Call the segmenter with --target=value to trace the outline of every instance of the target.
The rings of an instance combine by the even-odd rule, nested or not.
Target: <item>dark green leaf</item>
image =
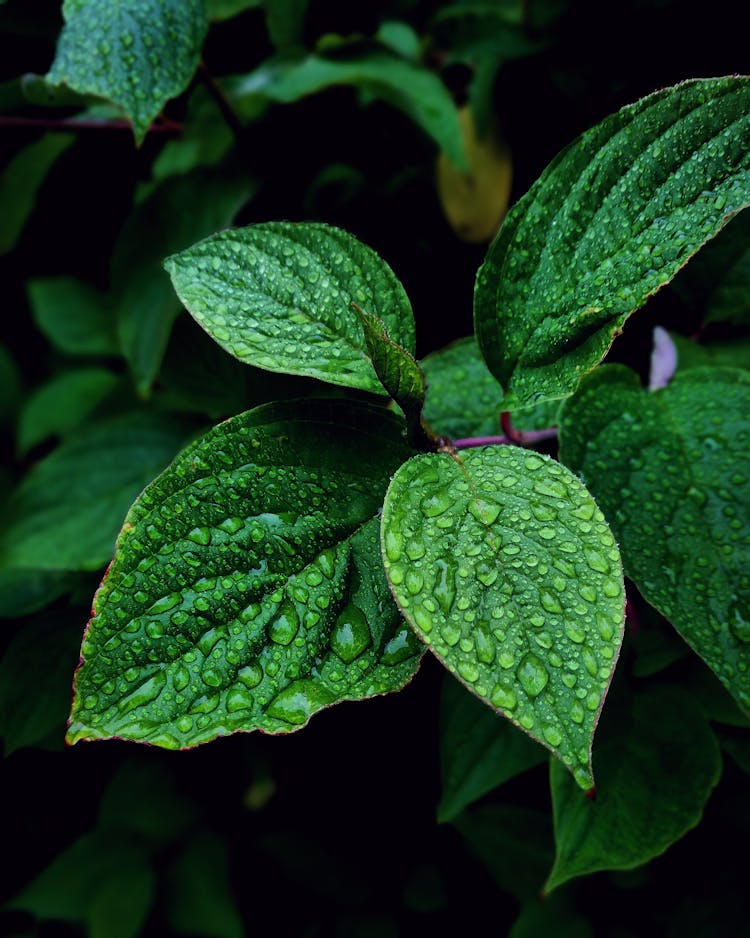
[[[487,805],[459,815],[453,823],[488,869],[500,887],[522,900],[530,899],[538,894],[554,856],[550,818],[547,814],[526,808],[508,805]]]
[[[422,649],[402,621],[389,595],[379,556],[377,513],[391,472],[409,453],[402,439],[402,423],[383,409],[333,399],[268,405],[226,421],[184,451],[132,506],[118,541],[116,556],[94,600],[94,616],[85,634],[69,733],[69,741],[116,736],[146,741],[169,748],[192,746],[235,731],[291,732],[301,727],[319,709],[344,699],[359,699],[400,689],[415,672]]]
[[[229,861],[226,841],[212,833],[203,832],[193,837],[175,860],[168,872],[167,916],[172,928],[181,935],[195,935],[201,938],[243,938],[246,934],[229,880]]]
[[[356,303],[382,319],[395,342],[414,353],[414,321],[408,298],[391,268],[373,251],[342,230],[316,223],[299,224],[275,222],[219,233],[164,261],[178,295],[194,318],[223,348],[242,361],[269,370],[316,377],[332,383],[384,393],[368,357],[363,330],[352,304]]]
[[[642,692],[616,708],[614,704],[605,715],[594,761],[598,783],[596,799],[586,798],[557,763],[551,763],[551,784],[557,855],[546,886],[549,891],[572,878],[600,870],[622,870],[634,868],[659,855],[700,821],[704,805],[722,773],[719,746],[706,720],[690,696],[675,689],[661,688]]]
[[[8,567],[0,569],[0,618],[18,618],[37,611],[70,590],[75,581],[74,575],[66,571],[29,569]]]
[[[670,334],[671,339],[676,349],[677,355],[677,368],[682,370],[706,366],[720,366],[738,367],[750,371],[750,339],[739,339],[732,341],[711,343],[706,345],[701,345],[680,335]],[[750,219],[750,213],[743,213],[742,218],[746,214]],[[750,298],[747,306],[750,310]]]
[[[212,21],[220,21],[232,18],[248,9],[257,8],[262,6],[263,0],[205,0],[206,12],[208,19]]]
[[[750,150],[746,143],[750,120],[750,78],[694,80],[656,93],[622,109],[586,133],[559,154],[526,195],[510,211],[479,272],[475,292],[475,327],[483,355],[515,406],[566,397],[575,389],[581,377],[600,361],[630,314],[677,274],[678,270],[739,211],[750,203]]]
[[[259,69],[231,83],[230,92],[232,98],[241,110],[259,98],[285,103],[294,102],[304,97],[338,85],[354,86],[400,109],[435,141],[457,167],[466,167],[456,106],[449,92],[437,75],[423,67],[383,51],[359,53],[356,58],[327,59],[313,53],[300,61],[275,61],[263,64]]]
[[[152,864],[139,860],[126,865],[119,865],[116,874],[106,879],[98,888],[92,898],[87,918],[88,938],[137,938],[143,934],[143,928],[156,895],[156,877]]]
[[[469,449],[452,456],[445,453],[417,455],[397,471],[387,492],[382,519],[382,542],[386,573],[400,608],[423,641],[472,692],[558,756],[586,789],[592,786],[590,754],[593,734],[619,651],[624,624],[624,590],[618,549],[606,522],[589,493],[571,473],[550,458],[509,446]]]
[[[110,371],[99,368],[84,368],[61,373],[33,393],[24,406],[19,417],[17,443],[19,453],[23,455],[39,443],[53,436],[64,436],[81,424],[117,386],[120,379]]]
[[[25,747],[38,745],[55,731],[60,748],[64,739],[66,718],[70,703],[70,673],[78,658],[78,627],[69,612],[47,615],[26,623],[11,641],[0,663],[0,734],[3,738],[5,755]]]
[[[429,355],[420,362],[427,385],[424,413],[425,420],[435,431],[452,439],[500,434],[499,414],[504,409],[503,390],[482,359],[475,337],[469,336]],[[530,410],[517,411],[512,414],[513,425],[519,430],[537,430],[556,425],[558,402],[547,402]]]
[[[423,373],[412,355],[390,337],[382,319],[364,310],[357,308],[357,313],[363,329],[365,345],[375,371],[378,378],[388,394],[403,411],[409,423],[419,419],[425,396],[425,382]]]
[[[750,774],[750,738],[746,735],[741,737],[726,735],[722,735],[721,740],[721,745],[725,752],[729,754],[738,767],[747,774]]]
[[[10,353],[4,346],[0,345],[0,425],[14,415],[21,390],[21,381],[19,369]]]
[[[674,287],[685,303],[692,309],[701,311],[705,322],[725,321],[740,324],[750,324],[750,214],[742,212],[738,215],[700,254],[675,280]]]
[[[305,16],[307,11],[309,0],[263,0],[266,16],[266,25],[273,45],[282,52],[287,51],[301,44],[303,36]]]
[[[38,328],[57,349],[68,355],[116,355],[119,349],[113,324],[113,312],[109,307],[107,297],[84,282],[66,276],[29,281],[27,288],[33,315]]]
[[[116,535],[129,505],[137,494],[173,456],[187,436],[187,427],[176,419],[136,413],[89,426],[65,442],[33,468],[16,491],[6,512],[0,532],[0,566],[53,570],[94,570],[111,558]]]
[[[184,174],[196,168],[217,165],[232,147],[234,137],[215,101],[204,85],[199,85],[192,92],[188,103],[187,112],[183,120],[183,130],[178,139],[171,140],[161,149],[152,166],[152,178],[159,181],[174,175]]]
[[[75,138],[69,134],[49,133],[25,147],[4,167],[0,179],[0,255],[7,253],[14,247],[35,204],[38,191],[53,164],[72,144]]]
[[[557,938],[594,938],[593,928],[586,918],[576,912],[567,896],[559,892],[550,897],[545,896],[543,901],[530,901],[524,906],[509,933],[508,938],[540,938],[548,935]],[[627,938],[627,936],[617,931],[617,938]]]
[[[136,142],[141,143],[151,123],[169,99],[181,94],[188,84],[198,64],[207,24],[202,0],[122,0],[114,5],[108,0],[66,0],[63,4],[64,27],[58,40],[55,59],[46,79],[55,84],[63,84],[78,92],[95,95],[110,101],[122,108],[132,124]]]
[[[592,375],[561,411],[561,460],[581,474],[606,513],[620,542],[627,575],[633,579],[646,600],[662,613],[713,670],[742,707],[750,709],[750,444],[750,375],[738,369],[692,369],[678,375],[665,389],[650,393],[640,388],[636,374],[620,366],[609,366]]]
[[[457,682],[446,675],[442,698],[440,743],[442,795],[437,811],[438,822],[450,821],[466,807],[499,785],[547,759],[545,751],[469,693]]]

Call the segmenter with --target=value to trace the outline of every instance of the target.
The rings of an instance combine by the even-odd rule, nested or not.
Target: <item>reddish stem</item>
[[[532,444],[556,438],[557,434],[557,429],[553,427],[537,431],[518,432],[514,431],[513,437],[506,435],[470,437],[451,441],[454,449],[463,449],[486,445],[505,445]]]
[[[127,120],[119,119],[100,120],[93,118],[69,118],[57,119],[14,116],[0,116],[0,127],[39,128],[52,132],[66,132],[86,130],[132,130],[132,126]],[[152,124],[149,128],[149,132],[180,133],[183,129],[182,124],[167,118],[161,118],[161,120]]]

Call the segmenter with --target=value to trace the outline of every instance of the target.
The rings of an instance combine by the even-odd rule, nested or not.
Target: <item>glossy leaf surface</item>
[[[414,350],[414,321],[408,298],[392,270],[375,252],[344,231],[324,224],[273,222],[219,233],[164,261],[178,295],[194,318],[224,349],[242,361],[270,370],[315,377],[327,382],[384,393],[368,356],[362,326],[352,304],[357,304],[383,321],[392,339],[412,354]]]
[[[414,673],[422,650],[391,600],[379,558],[377,513],[390,474],[408,454],[399,420],[381,409],[334,400],[268,405],[226,421],[184,451],[132,506],[118,542],[115,560],[96,596],[93,616],[84,638],[68,740],[119,736],[173,748],[195,745],[238,730],[291,731],[303,726],[315,711],[340,700],[362,698],[399,689]]]
[[[424,402],[425,392],[425,380],[421,370],[414,358],[408,351],[391,339],[382,319],[364,310],[357,309],[358,316],[362,325],[366,347],[376,373],[383,387],[389,395],[401,408],[407,416],[407,420],[411,417],[418,418]]]
[[[544,750],[462,687],[460,683],[446,675],[441,705],[440,744],[442,796],[437,809],[438,822],[450,821],[466,807],[493,789],[530,768],[546,761],[547,756]]]
[[[151,123],[169,99],[178,95],[186,88],[197,67],[207,26],[203,0],[64,0],[63,13],[66,22],[58,41],[55,59],[47,76],[50,82],[66,85],[76,91],[101,97],[119,106],[131,121],[137,144],[141,143]]]
[[[618,365],[593,374],[562,410],[560,458],[583,477],[607,515],[620,543],[627,575],[633,579],[644,597],[673,624],[693,649],[703,658],[745,710],[750,710],[750,412],[750,375],[738,369],[698,368],[680,374],[664,389],[650,394],[640,388],[636,374]]]
[[[584,375],[600,361],[630,314],[677,274],[678,270],[739,211],[750,203],[750,79],[731,77],[690,81],[656,93],[613,114],[562,151],[523,198],[511,209],[476,278],[474,326],[487,364],[517,405],[569,396]]]
[[[416,456],[399,469],[389,487],[383,511],[382,544],[387,576],[398,603],[411,625],[436,656],[477,696],[555,753],[586,789],[592,785],[590,757],[592,737],[622,640],[624,593],[620,559],[613,536],[590,494],[571,473],[550,458],[506,445],[466,450],[453,457],[443,453]]]
[[[46,570],[95,570],[111,558],[116,536],[129,505],[141,489],[162,469],[184,442],[188,434],[188,426],[180,420],[148,414],[134,413],[89,426],[66,441],[32,468],[14,493],[0,529],[0,566]]]
[[[704,716],[688,694],[669,687],[644,691],[628,701],[613,703],[613,712],[605,714],[594,761],[597,778],[597,795],[594,800],[585,798],[562,769],[552,761],[551,784],[557,856],[546,887],[550,890],[572,878],[599,870],[632,869],[660,854],[699,822],[704,805],[721,774],[720,748]]]

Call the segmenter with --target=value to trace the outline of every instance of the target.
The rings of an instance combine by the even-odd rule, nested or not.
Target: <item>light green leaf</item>
[[[418,422],[425,397],[425,382],[423,373],[412,355],[390,337],[382,319],[357,307],[357,314],[363,329],[366,348],[377,376],[386,392],[403,411],[410,426]]]
[[[468,449],[454,456],[444,453],[417,455],[398,470],[388,490],[382,515],[382,545],[387,577],[399,605],[411,625],[433,652],[473,693],[549,749],[566,764],[582,787],[591,788],[591,741],[623,637],[624,592],[619,552],[608,526],[589,493],[571,473],[550,458],[509,446]]]
[[[700,821],[704,805],[722,773],[719,745],[700,711],[689,695],[672,688],[660,688],[640,693],[606,713],[594,759],[598,782],[596,799],[585,798],[557,764],[551,762],[551,784],[557,855],[545,889],[552,890],[570,879],[600,870],[629,870],[659,855]]]
[[[363,330],[352,304],[356,303],[383,320],[392,339],[412,354],[414,350],[414,319],[408,299],[393,271],[375,252],[344,231],[324,224],[272,222],[219,233],[164,261],[178,295],[194,318],[224,349],[242,361],[272,371],[311,376],[336,384],[384,393],[367,353]]]
[[[421,41],[419,36],[412,26],[405,22],[396,20],[388,20],[380,23],[375,37],[380,43],[399,56],[405,59],[417,62],[421,51]]]
[[[501,804],[483,806],[459,815],[453,823],[489,871],[500,887],[522,900],[527,900],[537,896],[553,858],[552,831],[548,814],[522,807]]]
[[[94,601],[94,615],[84,636],[68,741],[118,736],[172,748],[191,746],[237,731],[291,732],[303,726],[314,712],[343,699],[359,699],[400,689],[414,674],[422,650],[391,601],[379,558],[377,513],[391,472],[409,453],[402,439],[403,423],[383,409],[332,399],[263,406],[225,422],[185,450],[131,507],[118,542],[116,556]]]
[[[25,224],[35,205],[37,194],[49,171],[58,158],[71,146],[75,138],[72,134],[49,133],[25,147],[11,159],[0,175],[0,256],[12,250],[21,234]]]
[[[70,673],[78,659],[78,628],[70,612],[57,612],[26,622],[11,640],[0,662],[0,736],[4,741],[4,753],[6,757],[16,750],[30,746],[38,746],[56,730],[58,746],[62,748],[65,731],[65,722],[70,702]]]
[[[670,333],[670,337],[677,351],[677,368],[683,370],[690,368],[709,366],[725,366],[741,368],[750,371],[750,339],[736,339],[732,341],[711,343],[704,345],[699,344],[681,335]],[[750,298],[747,306],[750,310]],[[750,213],[747,214],[750,219]]]
[[[429,355],[420,362],[427,385],[424,413],[425,420],[439,434],[453,439],[500,434],[500,414],[505,408],[502,388],[485,364],[474,336],[469,336]],[[517,430],[537,430],[555,426],[559,402],[545,402],[537,407],[512,413],[512,423]]]
[[[603,508],[620,543],[627,575],[633,579],[646,600],[663,614],[710,667],[743,708],[750,711],[750,524],[750,375],[738,369],[700,368],[680,373],[665,389],[650,393],[641,389],[636,374],[620,366],[610,366],[589,377],[561,412],[561,459],[582,476]]]
[[[55,277],[28,281],[27,287],[29,300],[36,325],[49,341],[63,353],[73,356],[104,355],[116,355],[119,351],[114,329],[113,312],[106,296],[85,282],[68,277]]]
[[[737,324],[750,324],[750,214],[742,212],[712,241],[708,244],[696,259],[681,272],[674,282],[674,288],[681,298],[691,309],[701,311],[705,322],[729,322]]]
[[[581,136],[557,156],[525,196],[511,209],[477,276],[475,295],[475,327],[484,358],[516,406],[569,396],[585,374],[600,361],[631,313],[674,277],[680,268],[739,211],[750,203],[750,149],[746,143],[750,120],[750,78],[733,77],[690,81],[656,93],[626,107]]]
[[[343,85],[356,87],[376,98],[384,100],[402,111],[444,150],[455,165],[464,170],[466,165],[457,110],[451,95],[438,76],[424,67],[383,51],[361,53],[351,58],[326,58],[312,53],[300,61],[273,61],[262,65],[259,69],[230,83],[229,94],[241,110],[258,97],[282,103],[290,103],[331,87]]]
[[[532,767],[546,761],[547,756],[544,750],[464,689],[459,683],[446,675],[441,706],[440,752],[441,760],[442,795],[437,811],[438,822],[451,821],[466,807],[496,787]]]
[[[52,436],[64,436],[81,424],[114,390],[120,382],[118,376],[108,370],[99,368],[83,368],[61,373],[36,390],[26,402],[19,417],[17,443],[19,454],[24,455],[36,445]]]
[[[181,308],[162,266],[163,258],[168,254],[186,247],[194,241],[227,225],[255,190],[256,185],[252,180],[217,171],[197,171],[187,175],[168,179],[154,190],[149,197],[137,206],[125,224],[116,245],[112,261],[112,283],[119,339],[140,393],[147,394],[158,372],[174,320]]]
[[[246,934],[235,898],[231,890],[227,841],[210,832],[201,832],[192,838],[176,858],[168,871],[167,916],[172,928],[181,935],[195,935],[201,938],[243,938]]]
[[[187,426],[179,420],[142,413],[134,413],[89,426],[69,439],[36,465],[24,479],[12,497],[0,530],[0,566],[53,570],[95,570],[111,557],[116,535],[128,507],[137,494],[173,456],[187,436]]]
[[[65,85],[78,92],[95,95],[111,101],[123,110],[131,122],[137,145],[141,143],[151,123],[169,99],[181,94],[190,81],[198,65],[207,26],[203,0],[65,0],[63,6],[64,26],[58,40],[55,58],[47,77],[50,82]]]

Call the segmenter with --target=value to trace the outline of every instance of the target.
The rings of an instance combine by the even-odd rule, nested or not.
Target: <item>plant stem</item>
[[[65,133],[86,130],[132,130],[132,126],[127,120],[119,119],[100,120],[93,118],[68,118],[58,119],[12,116],[0,116],[0,127],[39,128],[52,132],[60,132]],[[149,128],[149,132],[180,133],[183,129],[181,124],[163,117],[159,122],[152,124]]]
[[[541,430],[522,432],[514,431],[514,438],[504,435],[470,437],[451,441],[454,449],[463,449],[486,445],[517,445],[521,444],[528,445],[556,438],[557,434],[557,428],[552,427]]]
[[[212,76],[203,60],[201,60],[199,67],[199,73],[200,77],[220,111],[225,121],[232,132],[236,139],[240,139],[243,132],[243,127],[237,115],[220,86]]]

